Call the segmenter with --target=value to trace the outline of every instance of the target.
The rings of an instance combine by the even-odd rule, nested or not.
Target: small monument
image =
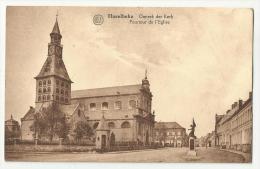
[[[196,137],[194,133],[195,131],[196,124],[194,120],[194,119],[193,117],[192,125],[190,125],[191,128],[187,130],[191,130],[189,134],[189,150],[187,154],[187,156],[192,157],[197,156],[197,152],[195,150],[195,141]]]
[[[106,122],[106,120],[104,116],[104,112],[102,116],[102,117],[96,130],[96,148],[97,150],[102,152],[108,150],[110,145],[109,142],[110,130]]]

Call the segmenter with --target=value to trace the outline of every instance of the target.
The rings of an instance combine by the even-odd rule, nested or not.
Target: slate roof
[[[79,90],[75,90],[71,92],[71,97],[72,99],[88,97],[94,97],[109,96],[120,95],[131,94],[135,94],[140,93],[141,85],[142,84],[136,84],[138,85],[133,85],[119,86],[111,87],[99,88],[91,89]]]
[[[156,122],[155,125],[155,129],[164,128],[169,128],[167,129],[171,128],[175,128],[175,129],[179,128],[186,129],[180,125],[176,122]]]
[[[58,24],[57,17],[56,20],[55,24],[51,33],[55,33],[60,34],[60,32]]]
[[[63,58],[58,57],[53,55],[54,56],[48,56],[42,68],[41,69],[39,74],[35,77],[36,79],[39,78],[49,76],[56,76],[69,81],[72,82],[68,74],[64,63],[62,59]]]

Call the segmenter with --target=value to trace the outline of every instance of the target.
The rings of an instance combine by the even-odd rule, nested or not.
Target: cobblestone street
[[[235,162],[242,163],[247,161],[241,155],[225,151],[223,151],[211,148],[205,149],[207,148],[198,148],[197,152],[198,152],[199,160],[189,160],[185,159],[186,154],[188,150],[187,148],[162,148],[164,149],[150,150],[129,151],[123,152],[113,152],[101,154],[95,153],[35,153],[16,153],[12,152],[6,153],[6,160],[11,161],[51,161],[60,162],[64,161],[69,162],[171,162],[196,162],[231,163],[237,163]]]

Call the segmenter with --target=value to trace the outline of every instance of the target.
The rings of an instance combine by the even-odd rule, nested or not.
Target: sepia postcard
[[[6,162],[120,162],[143,163],[252,163],[253,141],[253,24],[254,10],[249,8],[150,7],[113,7],[9,6],[6,8],[5,85],[4,153]]]

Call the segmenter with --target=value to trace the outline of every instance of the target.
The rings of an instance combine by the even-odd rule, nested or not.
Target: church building
[[[118,142],[140,142],[144,144],[149,144],[153,141],[152,136],[155,121],[154,111],[152,114],[152,94],[150,90],[150,84],[146,75],[140,84],[122,86],[118,86],[72,91],[71,89],[72,81],[69,76],[64,63],[62,54],[63,46],[61,43],[62,36],[59,27],[57,18],[50,36],[50,42],[48,45],[48,55],[45,62],[42,67],[39,74],[35,77],[36,83],[36,90],[35,107],[31,107],[21,120],[21,140],[34,140],[34,133],[30,130],[30,126],[34,123],[34,114],[41,111],[54,103],[60,111],[64,113],[72,129],[68,137],[73,140],[73,128],[78,121],[87,121],[94,131],[99,128],[106,126],[109,134],[108,138],[112,135],[114,140]],[[100,121],[102,118],[102,127]]]

